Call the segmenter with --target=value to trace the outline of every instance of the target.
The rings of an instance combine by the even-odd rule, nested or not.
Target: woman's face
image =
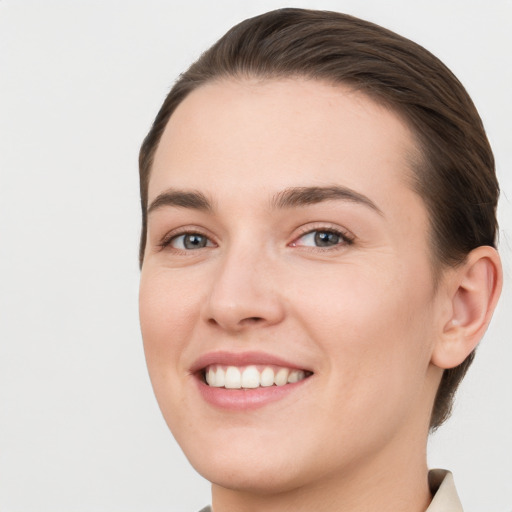
[[[285,490],[327,478],[386,468],[423,450],[433,398],[441,374],[430,362],[442,307],[433,286],[428,241],[428,219],[424,204],[406,183],[415,149],[411,133],[393,112],[346,88],[305,80],[255,81],[220,81],[201,87],[186,98],[171,117],[155,156],[149,187],[148,237],[140,288],[140,318],[149,372],[161,410],[174,435],[195,468],[212,482],[235,489]]]

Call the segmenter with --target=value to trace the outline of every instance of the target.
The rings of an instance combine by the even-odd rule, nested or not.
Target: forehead
[[[198,188],[207,187],[212,194],[222,193],[228,185],[251,192],[264,189],[270,191],[289,186],[317,186],[338,184],[381,197],[376,199],[385,203],[393,199],[390,195],[397,187],[414,195],[407,184],[412,171],[410,163],[417,152],[412,134],[397,114],[347,86],[332,85],[317,81],[304,79],[254,80],[225,80],[207,84],[193,91],[178,107],[169,120],[155,155],[149,187],[149,201],[168,187]]]

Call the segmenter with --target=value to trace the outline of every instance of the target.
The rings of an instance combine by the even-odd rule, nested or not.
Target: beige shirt
[[[455,488],[454,482],[452,474],[448,471],[440,469],[429,470],[429,484],[433,497],[430,505],[425,512],[463,512],[462,506]],[[206,507],[199,512],[212,512],[211,507]]]
[[[426,512],[464,512],[456,490],[452,474],[448,471],[440,469],[435,469],[430,471],[429,472],[429,483],[433,498]]]

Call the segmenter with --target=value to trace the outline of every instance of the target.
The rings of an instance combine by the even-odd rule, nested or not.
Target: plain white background
[[[137,312],[139,208],[137,164],[138,147],[174,78],[233,24],[249,16],[289,4],[283,1],[194,0],[186,2],[146,0],[66,1],[0,0],[0,428],[0,508],[3,512],[146,511],[196,511],[209,502],[209,485],[192,471],[164,425],[151,390],[144,363]],[[421,43],[447,63],[466,86],[479,109],[493,146],[503,191],[500,205],[501,251],[505,268],[505,290],[493,323],[478,352],[477,359],[459,393],[453,418],[430,441],[429,464],[453,469],[466,512],[512,511],[512,350],[511,339],[512,207],[511,90],[512,2],[379,0],[295,1],[293,5],[343,11],[381,24]]]

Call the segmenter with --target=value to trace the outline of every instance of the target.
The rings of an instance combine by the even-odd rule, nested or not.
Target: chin
[[[300,485],[307,480],[302,474],[307,466],[298,459],[296,447],[292,451],[282,437],[278,445],[264,436],[256,436],[247,432],[245,436],[238,433],[225,433],[221,438],[208,440],[203,443],[197,437],[192,447],[185,443],[180,443],[185,454],[191,464],[198,473],[213,484],[229,489],[260,494],[272,494],[287,491]]]
[[[261,495],[282,493],[300,486],[306,479],[295,473],[298,465],[294,468],[287,465],[276,464],[274,457],[266,462],[259,459],[258,464],[238,457],[221,457],[219,461],[215,459],[208,461],[191,462],[196,471],[213,484],[227,489]]]

